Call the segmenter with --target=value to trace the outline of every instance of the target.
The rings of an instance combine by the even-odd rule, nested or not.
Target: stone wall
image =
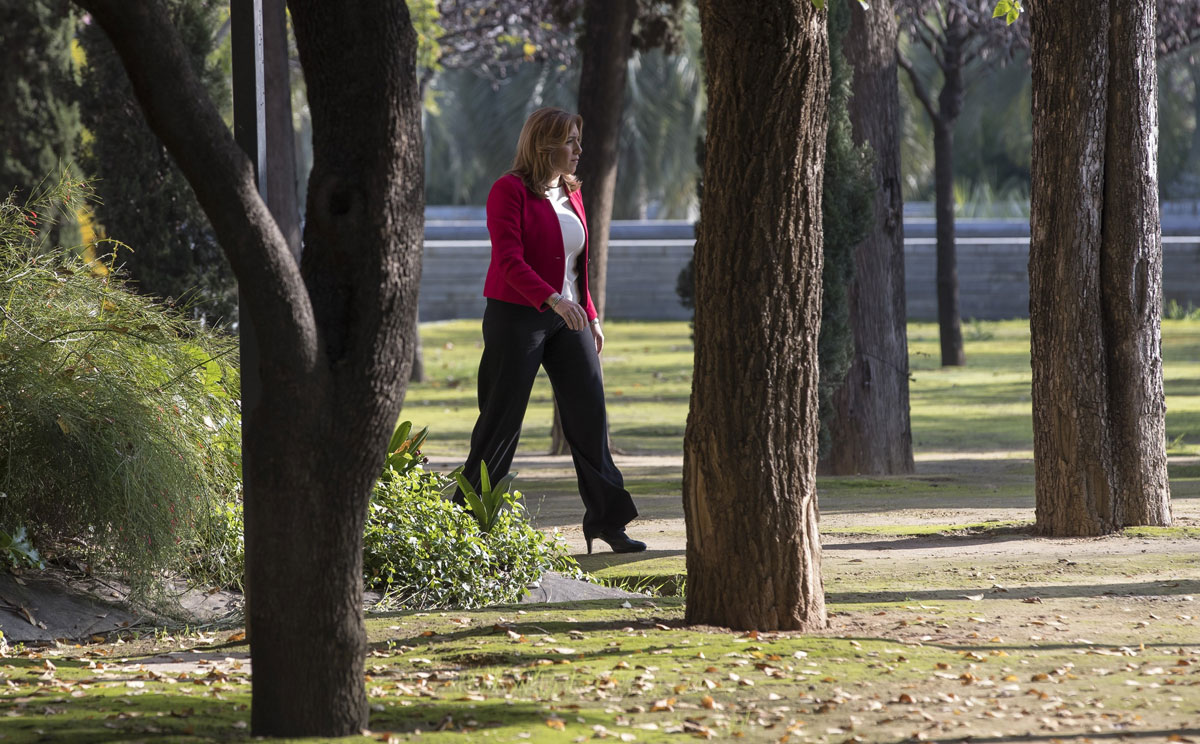
[[[692,253],[693,227],[688,222],[660,221],[652,222],[614,222],[610,244],[608,304],[607,316],[620,319],[688,319],[691,313],[680,305],[675,291],[677,275]],[[993,319],[1028,316],[1028,222],[1020,220],[958,220],[957,241],[961,312],[964,318]],[[481,293],[491,249],[482,215],[468,212],[456,216],[476,218],[431,220],[427,223],[420,305],[421,321],[481,317],[484,303]],[[1164,211],[1164,288],[1166,300],[1200,307],[1200,217]],[[909,318],[928,321],[936,317],[934,222],[929,218],[908,216],[905,221],[906,289]]]

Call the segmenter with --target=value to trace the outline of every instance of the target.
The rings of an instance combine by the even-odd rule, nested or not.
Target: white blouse
[[[566,299],[576,302],[581,302],[576,283],[578,277],[577,260],[584,247],[585,237],[584,226],[572,207],[566,190],[560,186],[547,189],[546,194],[558,216],[563,239],[565,264],[562,288],[560,294]]]

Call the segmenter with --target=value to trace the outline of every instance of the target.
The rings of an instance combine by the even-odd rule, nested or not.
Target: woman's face
[[[566,142],[551,153],[551,165],[558,176],[575,173],[580,155],[582,151],[580,139],[580,133],[577,125],[572,123]]]

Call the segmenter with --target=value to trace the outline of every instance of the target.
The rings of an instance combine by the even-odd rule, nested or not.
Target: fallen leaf
[[[669,711],[673,711],[676,700],[674,697],[670,698],[661,699],[653,703],[651,708],[651,712]]]

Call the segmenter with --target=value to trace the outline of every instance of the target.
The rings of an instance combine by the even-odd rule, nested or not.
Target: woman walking
[[[579,181],[573,176],[581,153],[582,118],[557,108],[541,108],[529,117],[521,131],[512,169],[493,184],[486,208],[492,251],[483,293],[487,300],[483,320],[484,349],[479,368],[478,394],[480,415],[472,433],[470,454],[463,469],[467,480],[478,488],[481,461],[485,463],[494,482],[509,471],[538,366],[544,366],[553,388],[565,436],[571,448],[580,494],[584,503],[583,531],[589,554],[597,537],[617,552],[645,551],[646,545],[627,536],[624,528],[638,513],[608,450],[607,422],[599,357],[605,339],[588,290],[586,224]]]

